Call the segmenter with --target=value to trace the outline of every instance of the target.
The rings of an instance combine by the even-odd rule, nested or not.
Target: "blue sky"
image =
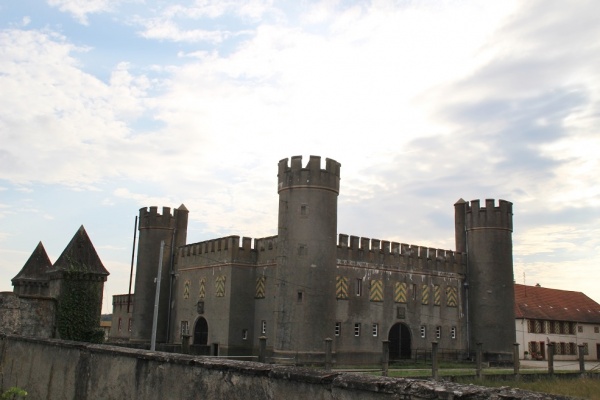
[[[454,249],[453,204],[459,199],[501,198],[514,202],[514,261],[516,282],[583,292],[600,303],[600,133],[600,14],[594,1],[434,1],[202,1],[34,0],[2,2],[0,11],[0,290],[12,290],[11,282],[40,240],[54,262],[80,226],[84,225],[110,274],[105,293],[104,310],[109,311],[112,294],[127,292],[134,219],[140,207],[185,205],[190,211],[188,243],[229,235],[260,237],[276,234],[277,195],[276,186],[277,162],[285,157],[318,155],[335,159],[342,164],[338,227],[340,233],[448,249]]]

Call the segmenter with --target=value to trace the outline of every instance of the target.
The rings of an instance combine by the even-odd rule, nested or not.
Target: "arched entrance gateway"
[[[195,324],[194,331],[194,336],[193,345],[208,345],[208,325],[206,319],[202,317],[199,317]]]
[[[410,330],[406,324],[402,323],[396,323],[391,328],[388,335],[389,345],[389,356],[390,360],[407,359],[411,359],[411,335]]]

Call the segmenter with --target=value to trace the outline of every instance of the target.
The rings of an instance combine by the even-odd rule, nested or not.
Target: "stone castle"
[[[304,167],[301,156],[279,161],[278,176],[279,206],[277,236],[254,239],[231,236],[189,244],[186,239],[189,211],[182,205],[176,209],[141,208],[139,215],[139,235],[135,289],[132,305],[130,332],[119,334],[127,295],[115,296],[112,337],[126,337],[133,344],[147,344],[151,341],[158,264],[163,265],[157,313],[156,343],[176,346],[189,339],[195,352],[218,355],[257,355],[260,337],[266,338],[268,352],[272,357],[295,358],[300,362],[322,361],[325,339],[329,338],[337,362],[380,362],[382,341],[389,341],[390,359],[414,357],[416,351],[431,349],[431,342],[436,341],[440,348],[466,356],[473,355],[478,342],[489,359],[511,360],[515,338],[515,328],[512,250],[512,204],[507,201],[486,200],[483,206],[478,199],[467,203],[461,199],[454,205],[456,250],[443,250],[337,233],[337,205],[340,183],[340,163],[328,158],[323,169],[320,157],[312,156]]]

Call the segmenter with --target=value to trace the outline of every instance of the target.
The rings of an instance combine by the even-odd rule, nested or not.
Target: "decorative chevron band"
[[[227,276],[223,275],[221,276],[217,276],[215,285],[216,293],[216,297],[224,297],[225,295],[225,285],[226,277]]]
[[[343,276],[337,276],[336,279],[336,299],[344,300],[348,299],[348,278]]]
[[[425,305],[429,304],[430,289],[428,285],[427,284],[423,284],[422,287],[422,294],[421,298],[422,300],[422,304]]]
[[[375,302],[382,302],[383,300],[383,285],[382,280],[371,280],[370,283],[370,301]]]
[[[447,286],[446,289],[446,305],[449,307],[457,307],[457,288],[452,286]]]
[[[205,278],[201,278],[199,282],[199,299],[204,299],[205,297],[205,284],[206,280]]]
[[[184,283],[183,294],[183,298],[185,299],[189,299],[191,282],[190,280],[186,280]]]
[[[434,305],[439,306],[441,305],[441,290],[440,285],[434,285]]]
[[[397,303],[406,303],[407,301],[407,284],[404,282],[396,282],[394,288],[394,301]]]
[[[262,276],[256,279],[256,289],[255,298],[259,299],[264,298],[265,298],[265,288],[266,276]]]

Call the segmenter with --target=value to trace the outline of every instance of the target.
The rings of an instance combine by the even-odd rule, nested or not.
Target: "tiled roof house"
[[[554,344],[555,359],[562,360],[577,359],[580,344],[586,359],[593,360],[600,359],[600,305],[583,293],[578,292],[515,284],[515,302],[516,336],[520,351],[520,357],[525,358],[529,357],[543,359],[547,358],[549,342]]]

